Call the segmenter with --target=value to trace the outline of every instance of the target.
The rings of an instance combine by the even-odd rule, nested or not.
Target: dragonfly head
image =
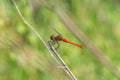
[[[51,35],[50,39],[53,40],[55,40],[55,36],[53,35]]]

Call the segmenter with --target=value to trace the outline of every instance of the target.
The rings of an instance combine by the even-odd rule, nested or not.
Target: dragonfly
[[[47,42],[49,43],[49,42],[53,44],[51,45],[55,45],[57,43],[58,44],[56,48],[55,48],[56,50],[59,46],[59,43],[60,41],[71,44],[80,48],[83,48],[83,46],[79,44],[72,42],[69,40],[65,38],[55,29],[54,30],[59,34],[57,35],[51,35],[50,37],[51,41]]]

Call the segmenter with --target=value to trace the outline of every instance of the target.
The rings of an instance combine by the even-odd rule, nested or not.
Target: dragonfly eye
[[[55,40],[55,36],[53,35],[51,35],[50,39],[53,40]]]

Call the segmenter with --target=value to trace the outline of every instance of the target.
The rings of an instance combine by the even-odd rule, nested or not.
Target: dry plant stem
[[[59,6],[59,5],[53,7],[53,5],[49,4],[50,3],[44,0],[45,1],[43,2],[47,4],[42,4],[44,6],[48,9],[51,10],[56,13],[61,20],[65,25],[65,27],[69,29],[78,39],[79,40],[83,43],[84,43],[85,46],[90,50],[92,55],[99,61],[108,68],[109,68],[110,71],[114,73],[115,76],[119,79],[120,79],[120,73],[118,69],[113,65],[111,61],[106,58],[104,54],[103,56],[103,54],[98,48],[94,46],[92,42],[91,43],[79,28],[76,27],[78,27],[72,20],[69,16],[69,14],[66,14]]]
[[[26,21],[18,7],[15,1],[13,0],[12,0],[13,4],[14,4],[17,11],[20,16],[25,24],[30,28],[39,39],[41,42],[42,40],[42,42],[48,50],[53,59],[58,63],[60,62],[54,57],[54,56],[49,48],[43,39],[37,31]]]
[[[40,39],[40,41],[42,41],[46,48],[47,48],[51,56],[52,56],[52,57],[59,65],[61,65],[60,63],[62,63],[63,68],[62,69],[64,69],[64,70],[71,77],[72,80],[77,80],[77,78],[73,74],[60,56],[51,44],[49,44],[51,46],[51,50],[49,48],[41,36],[40,35],[25,19],[17,6],[17,5],[14,0],[12,0],[13,4],[14,4],[17,11],[20,16],[24,22],[34,33]],[[58,60],[55,57],[52,53],[51,51],[52,50],[55,54],[57,56]],[[60,60],[58,61],[58,60]],[[59,61],[61,61],[59,62]]]
[[[106,65],[109,69],[110,70],[118,77],[119,80],[120,78],[120,73],[114,65],[100,52],[101,51],[97,49],[86,37],[82,32],[83,31],[79,30],[72,20],[70,18],[67,14],[66,16],[66,13],[62,11],[59,7],[54,7],[54,8],[53,10],[51,6],[50,8],[50,4],[49,7],[43,4],[45,7],[49,9],[54,11],[54,13],[55,11],[57,15],[58,13],[58,15],[63,22],[70,31],[75,34],[75,35],[78,39],[84,43],[84,44],[91,52],[95,57],[95,58],[101,62],[102,64]],[[17,6],[15,2],[14,1],[14,0],[11,1],[14,3],[14,4],[20,16],[24,22],[35,34],[43,43],[46,47],[51,55],[55,61],[59,64],[59,63],[53,55],[45,42],[36,30],[25,20]]]
[[[66,64],[57,51],[56,51],[51,42],[49,42],[50,48],[56,56],[57,58],[60,62],[60,66],[57,67],[60,68],[64,70],[70,77],[72,80],[77,80],[77,79],[71,71]]]
[[[105,56],[106,55],[103,55],[101,51],[96,47],[93,45],[94,44],[90,42],[82,32],[81,30],[77,28],[77,24],[76,26],[73,21],[72,21],[68,15],[69,14],[67,14],[61,10],[61,9],[57,7],[57,8],[53,10],[58,14],[58,15],[63,22],[66,26],[66,28],[68,28],[78,39],[79,40],[83,42],[84,44],[91,52],[95,57],[97,60],[98,60],[108,68],[109,68],[109,70],[113,72],[117,77],[119,80],[120,78],[120,73],[116,67],[111,63],[112,62],[108,60]]]

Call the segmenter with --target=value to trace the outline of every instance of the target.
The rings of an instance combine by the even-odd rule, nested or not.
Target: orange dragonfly
[[[59,41],[63,41],[63,42],[71,44],[80,48],[83,48],[83,46],[79,44],[72,42],[65,38],[59,33],[55,30],[58,34],[57,36],[53,35],[50,36],[51,41],[48,41],[52,43],[52,45],[55,45],[56,42],[58,45],[55,49],[57,49],[59,46]]]

